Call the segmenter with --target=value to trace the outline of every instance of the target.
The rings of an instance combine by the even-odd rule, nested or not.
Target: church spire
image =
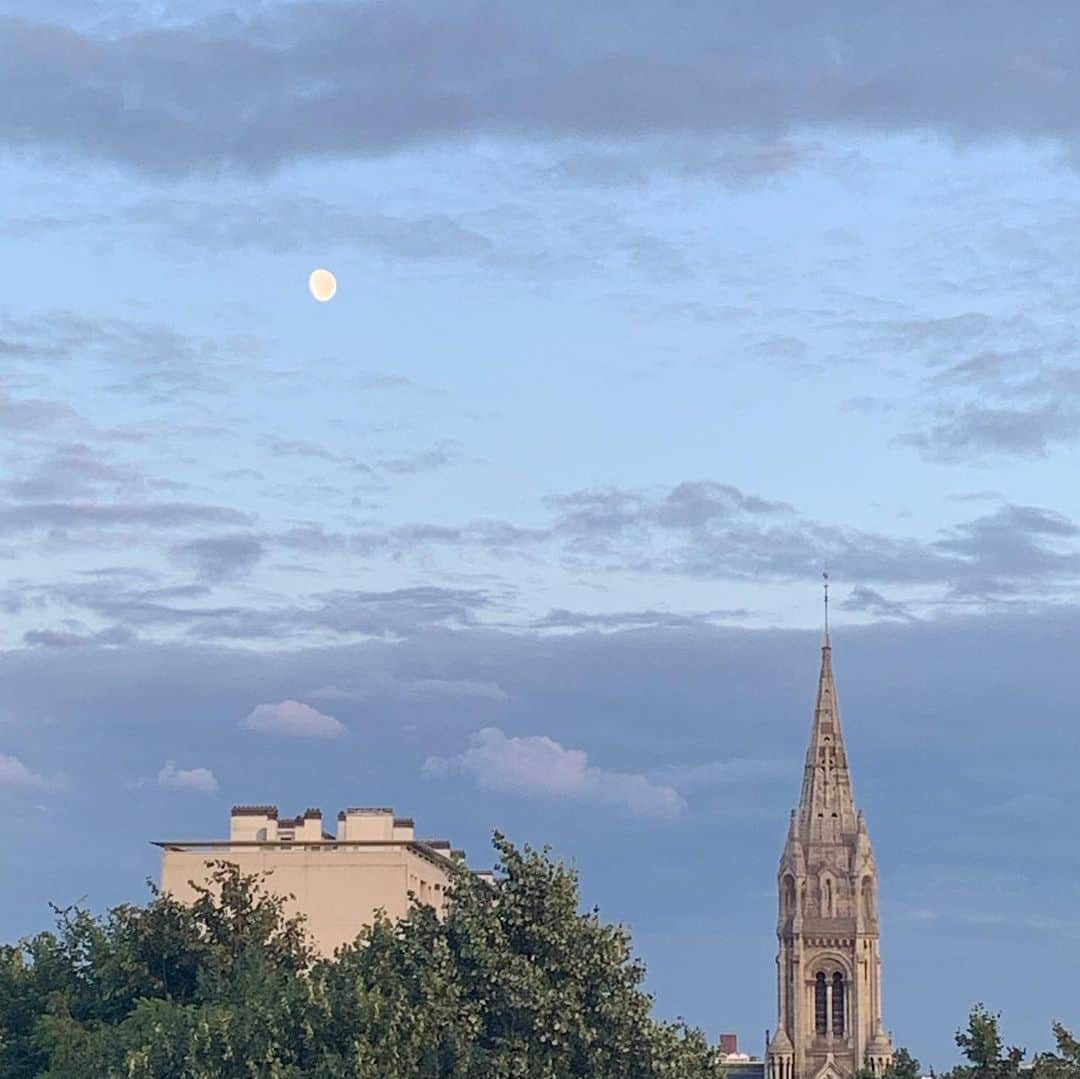
[[[831,644],[826,623],[817,695],[810,741],[807,753],[799,811],[800,830],[804,841],[818,839],[835,840],[858,829],[852,788],[845,750],[831,656]]]
[[[820,672],[799,808],[793,812],[778,871],[777,1033],[767,1050],[767,1079],[844,1079],[867,1067],[880,1079],[894,1056],[882,1019],[878,907],[878,875],[864,817],[856,812],[843,735],[833,668],[828,613],[828,575],[824,575],[826,609]]]

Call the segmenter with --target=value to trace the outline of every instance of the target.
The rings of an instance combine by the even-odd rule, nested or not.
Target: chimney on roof
[[[314,808],[308,808],[299,820],[295,832],[295,840],[307,842],[322,842],[322,810]]]
[[[255,842],[276,841],[278,828],[278,808],[272,805],[236,805],[232,807],[230,818],[230,840],[234,842]]]
[[[737,1034],[733,1033],[722,1033],[719,1037],[719,1049],[722,1054],[734,1054],[738,1052],[738,1041]]]
[[[343,816],[339,813],[338,839],[350,841],[380,841],[389,842],[394,839],[394,816],[392,808],[378,807],[354,807],[345,809]]]

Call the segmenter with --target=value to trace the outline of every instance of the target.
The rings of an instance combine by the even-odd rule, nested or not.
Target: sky
[[[50,925],[49,904],[143,902],[160,863],[153,840],[223,838],[232,803],[277,803],[283,812],[387,804],[488,867],[495,828],[576,864],[584,902],[630,927],[660,1014],[739,1036],[755,1052],[775,1022],[776,872],[809,734],[822,628],[821,572],[830,572],[834,663],[857,800],[866,813],[880,871],[885,1027],[928,1067],[955,1063],[953,1035],[977,1000],[1002,1013],[1006,1042],[1045,1050],[1053,1018],[1080,1028],[1073,980],[1080,956],[1076,655],[1080,634],[1080,363],[1075,325],[1080,287],[1080,9],[1069,3],[685,0],[262,2],[258,0],[0,0],[0,772],[0,920],[4,941]],[[316,304],[306,286],[316,266],[337,274],[336,298]]]

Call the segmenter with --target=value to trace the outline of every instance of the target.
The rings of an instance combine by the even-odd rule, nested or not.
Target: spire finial
[[[822,575],[824,584],[824,647],[830,647],[828,610],[829,598],[829,575],[826,570]]]

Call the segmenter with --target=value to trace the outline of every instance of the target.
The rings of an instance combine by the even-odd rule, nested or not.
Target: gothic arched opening
[[[834,1035],[843,1036],[845,1032],[845,986],[843,974],[838,971],[833,974],[832,983],[832,1031]]]
[[[825,1035],[828,1031],[828,1012],[826,976],[824,972],[818,972],[815,979],[815,1030],[818,1035]]]

